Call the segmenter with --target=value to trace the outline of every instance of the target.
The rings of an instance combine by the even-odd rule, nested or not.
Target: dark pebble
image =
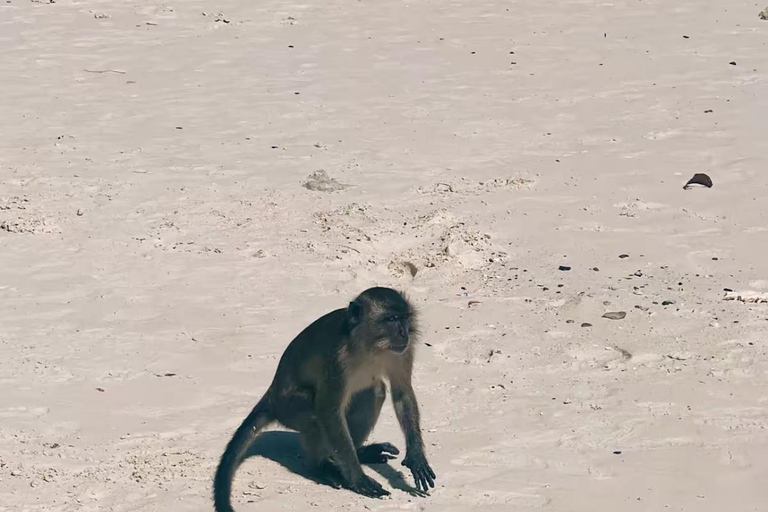
[[[666,300],[661,303],[663,305],[661,306],[666,306],[670,305],[675,304],[675,301],[670,300]]]
[[[616,312],[608,312],[603,315],[603,319],[604,318],[612,320],[621,320],[625,318],[627,314],[626,312],[622,311],[618,311]]]
[[[613,451],[613,454],[618,455],[619,455],[623,452],[619,450],[615,450],[617,451]]]
[[[570,271],[572,267],[568,266],[561,265],[560,267],[559,265],[559,270],[562,271]]]
[[[622,259],[630,257],[629,256],[629,254],[620,254],[619,257],[620,258]]]
[[[731,64],[729,65],[736,66],[737,64],[737,62],[736,61],[732,61],[728,63]]]
[[[588,327],[592,327],[592,324],[590,323],[585,322],[581,324],[581,327],[584,328]]]

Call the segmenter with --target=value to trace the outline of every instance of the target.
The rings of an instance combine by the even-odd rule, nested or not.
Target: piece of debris
[[[696,173],[688,181],[684,186],[684,190],[688,190],[692,188],[697,185],[709,188],[713,187],[713,183],[711,179],[707,174],[701,173]]]
[[[672,360],[679,361],[685,361],[691,359],[693,356],[693,354],[684,352],[679,352],[681,353],[666,354],[665,357]]]
[[[571,269],[571,267],[569,266],[561,265],[560,267],[559,265],[559,270],[562,271],[570,271]]]
[[[675,304],[675,301],[669,300],[665,300],[661,302],[662,306],[666,306]]]
[[[328,192],[340,191],[349,187],[349,185],[343,184],[328,176],[328,174],[323,170],[318,170],[308,176],[307,180],[303,185],[303,187],[311,191]]]
[[[582,329],[583,328],[592,327],[592,324],[587,322],[585,322],[581,324]]]
[[[768,8],[767,6],[764,10],[759,13],[759,18],[763,20],[768,20]]]
[[[612,348],[620,353],[622,357],[624,360],[628,360],[632,358],[632,354],[627,350],[618,346],[614,345]]]
[[[746,291],[733,291],[729,289],[726,289],[726,293],[723,300],[734,301],[739,301],[745,303],[768,303],[768,292],[759,292],[750,290]]]
[[[604,318],[612,320],[620,320],[625,318],[627,314],[626,312],[622,311],[617,311],[615,312],[607,312],[603,315],[603,319]]]
[[[625,254],[620,254],[619,257],[620,259],[624,259],[629,257],[629,254],[623,253]]]

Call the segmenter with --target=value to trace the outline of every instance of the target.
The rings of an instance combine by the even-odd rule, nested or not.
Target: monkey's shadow
[[[322,485],[329,485],[316,477],[305,457],[297,433],[290,431],[266,431],[259,435],[247,453],[246,459],[255,456],[261,456],[276,462],[295,474]],[[388,464],[367,465],[388,481],[390,485],[394,488],[414,496],[425,496],[425,494],[409,484],[405,479],[403,474]]]

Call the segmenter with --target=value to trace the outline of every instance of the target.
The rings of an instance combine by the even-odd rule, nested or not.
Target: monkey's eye
[[[395,315],[388,317],[385,320],[385,321],[390,322],[397,322],[399,319],[399,317]]]

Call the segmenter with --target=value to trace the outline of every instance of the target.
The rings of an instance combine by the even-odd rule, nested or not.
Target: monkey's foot
[[[363,446],[357,449],[357,453],[358,459],[361,464],[383,464],[395,458],[395,456],[399,454],[399,450],[393,445],[389,443],[375,443]]]
[[[322,483],[324,483],[336,489],[342,488],[344,480],[342,475],[338,468],[329,460],[325,460],[318,465],[317,470],[317,474]]]
[[[350,490],[367,497],[374,498],[381,498],[390,495],[390,492],[385,489],[376,481],[364,474],[362,478],[359,482],[356,482],[349,486]]]

